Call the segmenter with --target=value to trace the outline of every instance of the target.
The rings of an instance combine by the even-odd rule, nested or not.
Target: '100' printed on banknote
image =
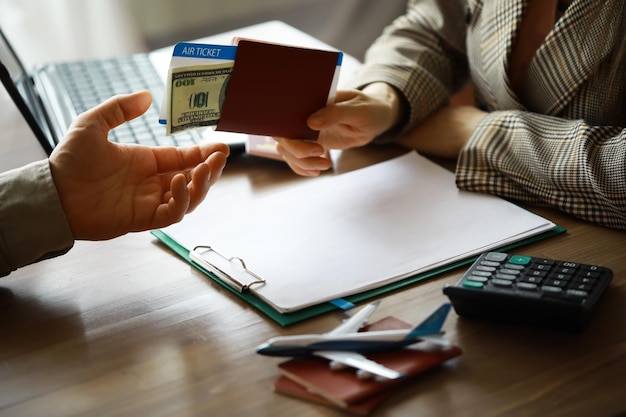
[[[215,126],[220,121],[221,113],[234,63],[233,61],[224,63],[173,68],[169,72],[167,90],[168,116],[166,126],[166,135],[174,134],[193,128]]]

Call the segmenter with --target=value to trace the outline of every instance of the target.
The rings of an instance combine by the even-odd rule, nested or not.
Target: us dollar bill
[[[221,116],[221,112],[225,99],[234,62],[174,68],[170,72],[168,78],[167,92],[168,102],[168,115],[166,127],[166,135],[172,135],[190,129],[217,125]]]

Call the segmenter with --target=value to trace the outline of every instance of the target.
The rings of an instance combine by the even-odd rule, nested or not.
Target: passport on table
[[[274,388],[275,392],[301,399],[307,401],[333,407],[339,408],[351,414],[367,416],[384,401],[385,401],[392,391],[382,391],[355,403],[342,405],[336,404],[323,397],[311,391],[285,376],[281,376],[275,381]]]
[[[359,415],[367,415],[393,394],[395,388],[405,384],[418,375],[438,366],[450,359],[461,355],[462,351],[457,345],[443,346],[425,342],[421,342],[412,348],[408,348],[370,354],[368,358],[390,368],[405,372],[407,377],[400,379],[381,382],[371,379],[359,379],[354,369],[334,370],[330,368],[328,360],[316,357],[291,359],[277,365],[282,376],[273,384],[276,392],[342,409],[348,412]],[[370,325],[365,330],[385,330],[413,327],[395,317],[388,317]]]

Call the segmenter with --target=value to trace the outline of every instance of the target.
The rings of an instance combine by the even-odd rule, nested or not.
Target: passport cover
[[[323,397],[308,390],[308,389],[283,375],[274,383],[274,390],[279,393],[311,402],[333,407],[337,406]],[[373,395],[359,402],[338,407],[351,414],[358,415],[368,415],[382,403],[392,392],[388,390]]]
[[[215,130],[261,135],[313,140],[317,139],[318,132],[307,127],[306,120],[312,113],[326,106],[332,89],[336,71],[341,63],[342,52],[319,50],[243,39],[238,41],[235,61],[221,115]]]

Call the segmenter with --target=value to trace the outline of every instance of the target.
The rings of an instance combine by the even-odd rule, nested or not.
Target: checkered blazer
[[[613,228],[626,229],[626,53],[618,53],[626,45],[623,41],[626,4],[625,0],[574,0],[549,34],[535,56],[528,71],[524,101],[512,90],[507,74],[512,46],[528,0],[409,0],[406,14],[395,20],[368,50],[363,69],[355,81],[358,87],[378,80],[387,82],[403,93],[410,106],[410,117],[403,129],[407,131],[448,102],[450,96],[469,79],[474,84],[476,104],[489,112],[489,116],[479,125],[459,156],[455,181],[460,189],[490,193],[532,204],[556,207],[577,217]],[[620,67],[615,66],[618,56],[622,61]]]

